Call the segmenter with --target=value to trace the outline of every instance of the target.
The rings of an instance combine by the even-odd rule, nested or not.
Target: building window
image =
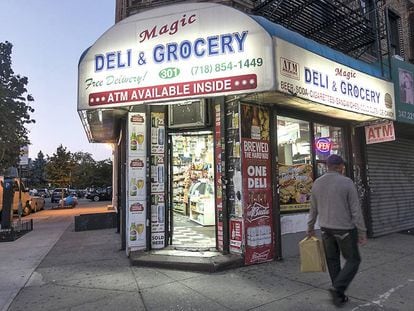
[[[322,175],[327,171],[326,160],[330,154],[336,154],[342,156],[347,163],[345,141],[343,128],[319,123],[315,123],[283,116],[277,116],[278,168],[279,192],[280,209],[281,213],[290,213],[307,211],[310,207],[310,200],[311,190],[314,179]]]
[[[292,212],[305,211],[310,208],[310,197],[313,180],[312,151],[310,141],[310,122],[281,116],[277,116],[278,159],[279,192],[280,204],[280,208],[281,212]]]
[[[388,10],[389,32],[390,47],[390,51],[391,55],[401,55],[400,35],[401,29],[401,20],[399,16],[393,12],[389,10]]]

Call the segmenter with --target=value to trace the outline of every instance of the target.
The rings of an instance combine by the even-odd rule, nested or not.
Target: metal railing
[[[19,238],[25,234],[33,230],[33,219],[29,219],[31,220],[14,221],[11,226],[11,228],[7,228],[7,229],[0,228],[0,242],[8,242],[13,241]]]

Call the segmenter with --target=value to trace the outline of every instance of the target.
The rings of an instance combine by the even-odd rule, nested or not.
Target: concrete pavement
[[[8,310],[7,308],[22,288],[24,288],[32,275],[41,262],[60,238],[64,231],[73,223],[74,215],[78,215],[82,213],[107,211],[107,202],[103,202],[90,206],[72,209],[50,210],[52,204],[46,204],[49,209],[24,217],[23,220],[33,219],[34,225],[34,230],[13,242],[4,242],[0,243],[0,311]]]
[[[196,272],[131,266],[125,252],[120,250],[120,237],[114,229],[74,232],[73,217],[61,216],[54,210],[52,215],[44,216],[45,211],[36,215],[34,231],[12,243],[0,243],[0,310],[199,310],[336,310],[331,303],[327,289],[330,285],[328,273],[299,273],[299,257],[286,258],[282,261],[234,269],[211,274]],[[341,310],[414,310],[414,235],[392,234],[387,236],[371,240],[361,251],[363,259],[360,270],[349,290],[350,302]],[[10,261],[18,255],[19,261]]]

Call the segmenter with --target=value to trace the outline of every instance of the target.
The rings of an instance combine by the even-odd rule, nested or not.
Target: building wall
[[[183,0],[116,0],[116,16],[115,18],[117,22],[129,16],[151,8],[162,6],[188,2]],[[191,2],[202,2],[219,3],[230,6],[234,7],[243,11],[248,12],[253,8],[253,1],[247,0],[215,0],[211,1],[199,0],[194,0]]]

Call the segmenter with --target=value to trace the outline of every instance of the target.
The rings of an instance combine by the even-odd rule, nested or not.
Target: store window
[[[312,150],[310,140],[311,140],[310,131],[310,123],[306,121],[280,116],[278,116],[277,121],[278,157],[279,192],[280,202],[280,208],[281,212],[291,212],[308,210],[310,206],[310,194],[313,181]]]
[[[290,213],[307,211],[310,207],[310,200],[311,190],[314,179],[322,175],[327,171],[326,160],[330,154],[337,154],[341,156],[346,160],[344,130],[340,127],[323,124],[282,116],[277,116],[278,162],[279,192],[280,206],[281,213]]]
[[[342,128],[333,126],[326,125],[315,123],[314,126],[314,141],[316,166],[316,170],[317,178],[325,173],[327,169],[326,165],[326,161],[327,157],[331,154],[336,154],[342,156],[346,162],[345,151],[344,137]]]

